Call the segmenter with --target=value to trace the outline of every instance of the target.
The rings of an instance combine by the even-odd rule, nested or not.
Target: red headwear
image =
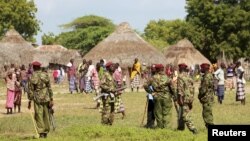
[[[206,63],[204,63],[199,66],[203,69],[209,69],[210,68],[210,64]]]
[[[178,65],[179,69],[186,69],[188,66],[184,63]]]
[[[161,64],[155,64],[155,68],[157,69],[161,69],[165,67]]]
[[[37,61],[35,61],[31,63],[33,64],[31,65],[36,66],[41,66],[41,63]]]
[[[110,60],[110,62],[106,63],[105,67],[107,68],[111,66],[113,64]]]

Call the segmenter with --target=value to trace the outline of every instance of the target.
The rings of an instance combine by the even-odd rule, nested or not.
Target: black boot
[[[133,92],[133,88],[131,88],[131,92]]]

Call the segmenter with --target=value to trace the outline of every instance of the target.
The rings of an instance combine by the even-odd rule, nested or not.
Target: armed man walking
[[[177,79],[177,99],[179,106],[178,115],[178,130],[184,130],[185,128],[184,122],[186,124],[188,128],[192,133],[197,134],[198,132],[193,123],[191,119],[190,112],[192,108],[192,104],[194,99],[194,90],[193,81],[187,74],[187,65],[185,64],[180,64],[178,65],[179,69],[179,75]]]
[[[52,108],[53,104],[53,93],[52,91],[49,77],[47,73],[41,71],[41,63],[36,61],[32,63],[34,71],[33,75],[32,75],[28,85],[29,89],[28,93],[28,97],[29,101],[28,108],[29,110],[31,107],[31,101],[34,101],[34,104],[35,118],[37,130],[40,138],[46,138],[50,130],[49,110],[49,108]]]
[[[198,99],[199,99],[201,104],[202,104],[203,109],[202,113],[203,119],[205,123],[205,125],[208,129],[208,125],[212,125],[214,124],[213,121],[212,106],[214,99],[214,92],[213,77],[211,73],[209,72],[210,66],[209,64],[205,63],[204,63],[200,65],[201,69],[201,71],[203,74],[202,78],[201,79],[201,83],[199,89]]]
[[[169,124],[171,121],[171,116],[172,102],[171,98],[172,98],[173,93],[171,93],[173,86],[170,78],[167,77],[164,73],[164,66],[161,64],[157,64],[155,65],[156,73],[153,77],[152,85],[154,93],[151,95],[153,95],[154,103],[154,112],[155,118],[157,122],[157,128],[169,128],[170,125]]]
[[[107,94],[100,97],[102,98],[100,106],[100,112],[102,113],[101,118],[101,123],[103,124],[112,125],[114,120],[115,104],[115,82],[112,76],[113,72],[114,74],[115,67],[114,69],[114,65],[112,62],[108,62],[106,65],[106,67],[107,71],[105,71],[102,77],[102,79],[100,85],[101,90],[101,94]]]

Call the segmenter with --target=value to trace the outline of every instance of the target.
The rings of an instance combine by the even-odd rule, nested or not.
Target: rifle
[[[95,101],[99,99],[104,96],[106,97],[107,96],[111,94],[108,93],[103,93],[93,98],[94,102]],[[121,90],[123,90],[127,88],[128,87],[122,87],[117,89],[113,92],[123,91]]]
[[[48,109],[49,111],[49,119],[53,128],[53,131],[55,131],[56,126],[55,121],[54,114],[53,116],[54,112],[54,109],[52,107]]]

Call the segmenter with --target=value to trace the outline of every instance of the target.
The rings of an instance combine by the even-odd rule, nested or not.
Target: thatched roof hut
[[[198,65],[203,63],[207,63],[211,64],[209,60],[201,54],[198,50],[194,48],[193,44],[188,40],[186,39],[182,39],[175,45],[173,45],[169,47],[164,50],[164,54],[167,59],[166,58],[166,63],[168,64],[172,64],[176,65],[182,63],[184,63],[188,65],[189,66],[194,66],[198,64]]]
[[[134,59],[137,57],[141,63],[144,62],[148,64],[148,65],[154,63],[164,63],[166,59],[162,53],[160,52],[154,47],[145,41],[133,30],[132,29],[128,23],[125,22],[120,24],[112,34],[111,34],[105,39],[98,44],[85,55],[84,58],[89,60],[89,59],[93,60],[94,63],[98,62],[101,59],[105,59],[108,61],[117,62],[123,67],[131,66],[134,62]]]
[[[42,45],[38,47],[37,47],[34,52],[34,56],[33,61],[40,61],[42,64],[42,66],[46,67],[50,65],[51,64],[57,64],[66,65],[69,61],[69,60],[73,58],[75,59],[79,59],[81,57],[79,53],[77,51],[73,50],[69,50],[66,48],[60,45]]]
[[[27,64],[31,62],[33,57],[31,52],[34,49],[31,43],[27,42],[16,30],[12,29],[7,32],[0,42],[0,66],[4,65],[5,64],[15,63],[22,64]]]

